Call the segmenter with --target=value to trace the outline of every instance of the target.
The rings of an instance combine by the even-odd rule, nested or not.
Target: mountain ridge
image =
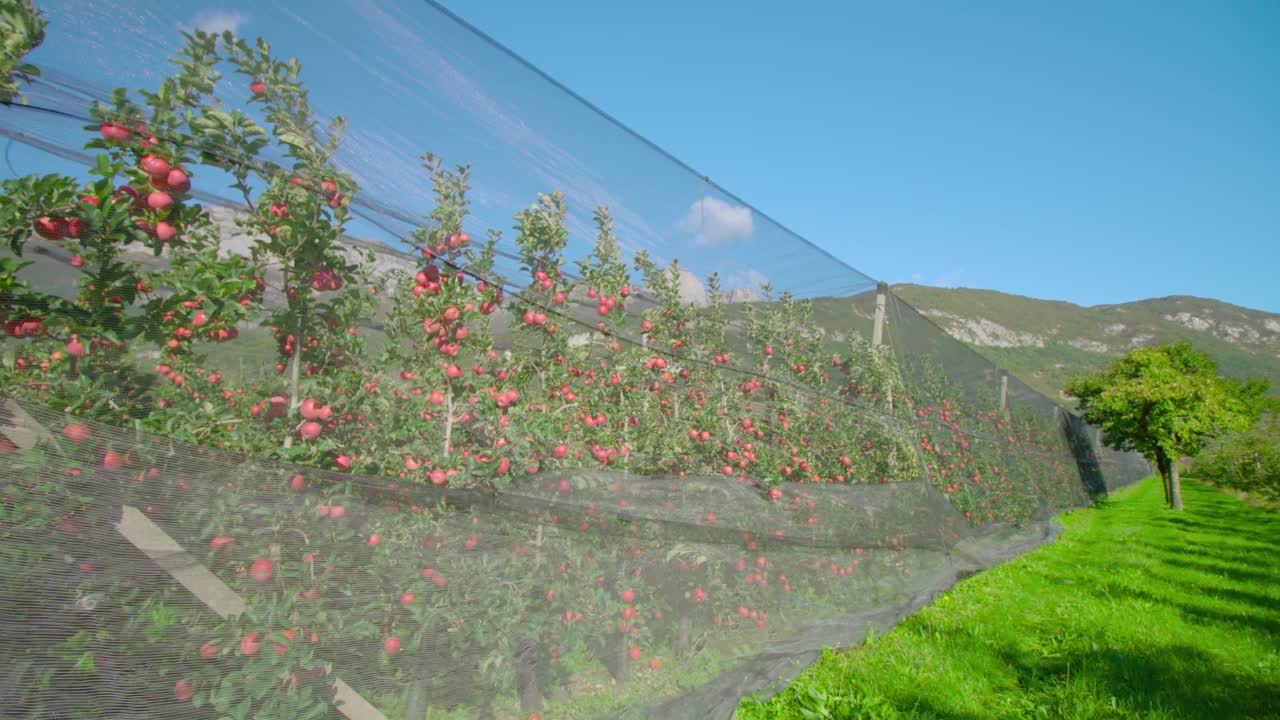
[[[1272,382],[1272,395],[1280,392],[1280,314],[1245,307],[1210,298],[1176,295],[1120,303],[1086,306],[1059,300],[1045,300],[991,290],[902,284],[893,286],[893,292],[947,332],[1006,369],[1037,390],[1062,401],[1070,401],[1061,391],[1073,375],[1102,369],[1113,359],[1135,347],[1186,340],[1215,359],[1222,373],[1243,379],[1261,377]]]

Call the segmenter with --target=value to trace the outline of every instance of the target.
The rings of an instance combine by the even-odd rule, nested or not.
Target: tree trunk
[[[687,615],[681,614],[677,623],[677,635],[675,645],[676,654],[683,654],[689,649],[690,639],[691,621]]]
[[[616,671],[613,678],[620,684],[628,682],[630,678],[631,663],[629,655],[629,644],[627,635],[619,633],[614,651],[615,655]]]
[[[292,448],[294,440],[294,433],[297,429],[296,424],[297,412],[301,402],[299,395],[300,369],[303,340],[303,332],[305,325],[305,316],[300,313],[296,320],[294,335],[294,352],[289,362],[289,394],[286,409],[286,419],[294,425],[284,439],[283,448]],[[285,285],[286,297],[289,287]]]
[[[421,720],[426,714],[428,703],[428,697],[432,666],[431,649],[428,639],[430,633],[424,633],[418,645],[412,667],[410,686],[406,700],[405,720]]]
[[[517,643],[514,654],[515,676],[517,691],[521,706],[521,712],[526,716],[535,713],[540,713],[542,709],[542,696],[537,677],[537,668],[538,653],[542,650],[537,642],[526,638]]]
[[[603,640],[598,652],[603,663],[615,683],[621,685],[628,681],[630,668],[627,647],[627,638],[625,634],[619,633],[609,633]]]
[[[1169,462],[1167,458],[1162,453],[1156,455],[1156,460],[1157,468],[1161,478],[1165,502],[1167,506],[1172,504]]]
[[[1175,459],[1170,462],[1170,471],[1169,478],[1171,502],[1171,507],[1175,510],[1179,511],[1183,510],[1183,505],[1181,493],[1178,460]]]

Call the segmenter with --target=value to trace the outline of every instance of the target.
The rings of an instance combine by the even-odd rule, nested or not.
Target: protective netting
[[[0,718],[218,718],[727,717],[744,695],[774,691],[826,647],[859,643],[869,628],[886,628],[958,579],[1053,538],[1054,516],[1149,473],[1141,457],[1101,449],[1095,430],[944,333],[897,297],[630,133],[436,6],[407,1],[339,5],[227,3],[194,17],[182,4],[43,2],[48,35],[14,72],[20,95],[0,109],[6,163],[0,205],[0,318],[6,329],[0,378],[0,594]],[[7,38],[38,37],[42,24],[24,3],[0,2]],[[196,31],[215,26],[268,35],[274,45]]]

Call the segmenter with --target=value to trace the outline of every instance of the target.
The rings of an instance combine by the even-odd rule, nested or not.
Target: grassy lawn
[[[1151,478],[1093,508],[1064,516],[1065,531],[1056,543],[966,580],[892,631],[851,652],[828,652],[790,687],[767,703],[745,699],[736,718],[1126,718],[1280,718],[1280,516],[1245,505],[1228,495],[1190,480],[1185,483],[1186,512],[1163,510],[1160,485]]]

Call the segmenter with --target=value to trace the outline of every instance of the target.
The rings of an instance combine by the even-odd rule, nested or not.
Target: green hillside
[[[1145,300],[1123,304],[1084,307],[1065,302],[1036,299],[986,290],[937,288],[914,285],[894,285],[893,292],[944,329],[1042,393],[1063,399],[1060,391],[1074,374],[1102,369],[1113,358],[1136,346],[1188,340],[1212,356],[1225,374],[1241,378],[1262,377],[1271,380],[1273,394],[1280,395],[1280,315],[1249,309],[1210,299],[1181,296]]]

